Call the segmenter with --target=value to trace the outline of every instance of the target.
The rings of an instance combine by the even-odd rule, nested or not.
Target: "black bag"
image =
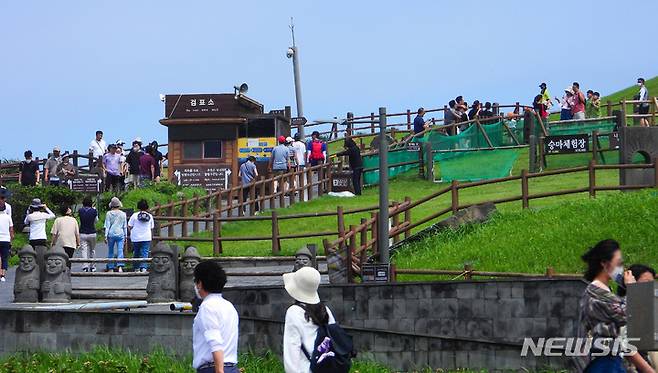
[[[314,373],[349,373],[351,366],[351,359],[356,356],[353,347],[352,337],[341,327],[337,324],[319,325],[313,351],[309,353],[302,344],[301,348],[304,354],[310,362],[310,371]],[[301,309],[305,307],[300,305]]]

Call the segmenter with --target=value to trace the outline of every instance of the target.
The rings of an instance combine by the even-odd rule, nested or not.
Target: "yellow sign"
[[[239,161],[244,161],[249,156],[254,156],[257,161],[269,161],[273,147],[276,146],[276,138],[272,137],[267,137],[263,138],[238,138],[238,154]]]

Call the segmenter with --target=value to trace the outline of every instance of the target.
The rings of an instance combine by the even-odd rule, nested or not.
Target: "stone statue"
[[[150,303],[162,303],[175,301],[177,292],[176,271],[174,264],[174,252],[170,246],[163,242],[159,242],[152,252],[151,271],[150,269],[147,290],[147,301]]]
[[[61,246],[55,246],[46,252],[44,256],[45,266],[45,272],[43,281],[41,287],[42,301],[49,303],[66,303],[70,302],[72,291],[71,281],[68,266],[68,256]]]
[[[314,268],[313,259],[313,255],[307,247],[303,247],[295,253],[295,263],[293,269],[293,273],[303,267],[309,267]]]
[[[40,278],[40,269],[37,263],[37,255],[35,250],[29,245],[25,245],[18,253],[20,262],[16,271],[14,287],[14,302],[29,303],[35,303],[39,301]]]
[[[201,257],[195,247],[189,246],[185,251],[181,259],[182,261],[180,265],[180,278],[179,282],[180,300],[184,302],[193,302],[195,296],[194,285],[194,270],[197,264],[201,261]]]

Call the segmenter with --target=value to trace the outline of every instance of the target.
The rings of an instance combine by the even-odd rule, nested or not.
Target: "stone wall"
[[[414,283],[324,286],[319,292],[339,321],[353,336],[360,358],[372,359],[400,370],[430,366],[434,368],[455,368],[460,367],[498,369],[541,368],[548,364],[556,367],[565,366],[566,360],[560,359],[549,361],[542,358],[520,357],[520,348],[523,337],[574,336],[577,317],[577,302],[585,286],[584,282],[569,280],[516,280],[512,281]],[[158,345],[179,354],[190,354],[193,314],[135,312],[99,312],[24,310],[12,308],[3,310],[0,319],[0,353],[31,350],[85,350],[96,344],[147,352]],[[282,288],[258,288],[226,289],[225,297],[235,303],[240,315],[240,350],[272,350],[280,354],[285,311],[292,301]]]

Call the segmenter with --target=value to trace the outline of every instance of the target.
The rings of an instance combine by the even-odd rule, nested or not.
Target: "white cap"
[[[132,141],[135,142],[139,142],[141,145],[142,141],[141,137],[137,137]]]
[[[292,273],[287,273],[283,275],[284,286],[289,295],[294,299],[300,302],[308,304],[317,304],[321,302],[317,291],[321,280],[321,275],[316,269],[309,267],[304,267]]]
[[[294,140],[293,138],[289,136],[289,137],[286,138],[286,142],[289,143],[293,142]]]

